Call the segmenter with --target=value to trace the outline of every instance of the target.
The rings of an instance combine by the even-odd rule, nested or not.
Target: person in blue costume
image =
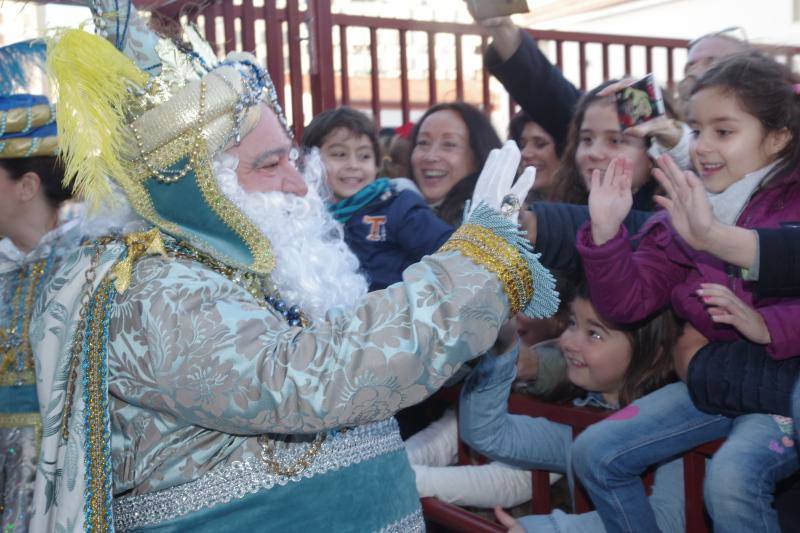
[[[34,307],[45,286],[65,256],[76,244],[74,236],[80,222],[60,207],[71,195],[62,185],[63,169],[56,159],[57,144],[54,112],[46,96],[26,93],[32,77],[43,63],[45,47],[42,41],[26,41],[0,48],[0,233],[3,237],[0,241],[0,531],[27,532],[30,519],[38,449],[42,430],[35,384],[35,363],[29,340],[29,326]]]
[[[396,182],[387,178],[377,178],[378,144],[373,123],[362,113],[346,106],[319,113],[303,131],[302,146],[319,148],[326,172],[326,182],[332,197],[329,208],[338,222],[343,224],[345,241],[358,258],[364,273],[367,277],[370,291],[382,289],[402,279],[402,272],[409,266],[437,250],[453,232],[452,228],[436,216],[417,191],[399,188]]]
[[[206,43],[188,28],[180,45],[147,31],[133,8],[95,2],[95,28],[109,40],[78,30],[58,31],[47,57],[59,90],[58,123],[66,173],[90,205],[117,204],[119,213],[131,209],[124,232],[97,233],[56,272],[33,323],[33,350],[42,360],[38,388],[44,424],[32,524],[37,531],[422,531],[425,524],[393,413],[430,395],[464,363],[494,346],[500,326],[518,311],[545,317],[558,307],[552,277],[542,268],[516,223],[519,207],[534,179],[529,170],[512,186],[520,155],[514,145],[495,152],[483,171],[465,224],[435,253],[403,271],[403,282],[367,295],[367,285],[319,193],[323,167],[318,158],[305,158],[303,175],[294,166],[296,154],[269,77],[251,54],[233,53],[220,62]]]

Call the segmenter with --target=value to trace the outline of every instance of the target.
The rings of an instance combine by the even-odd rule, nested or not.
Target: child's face
[[[693,131],[690,150],[694,166],[708,191],[714,193],[722,192],[748,174],[762,168],[775,160],[788,141],[788,135],[777,132],[767,133],[758,119],[744,110],[737,99],[731,92],[712,87],[701,90],[691,97],[689,108],[689,124]]]
[[[609,403],[616,403],[623,379],[632,358],[632,347],[628,337],[623,331],[611,329],[600,320],[589,300],[578,297],[573,300],[567,329],[560,336],[559,343],[567,363],[569,381],[587,391],[600,392]]]
[[[337,200],[341,200],[352,196],[367,185],[373,182],[376,178],[377,170],[373,145],[369,137],[363,134],[357,135],[350,130],[343,128],[336,128],[325,137],[320,149],[321,156],[326,169],[327,182]]]
[[[635,192],[650,179],[652,165],[647,153],[646,142],[644,138],[621,133],[616,108],[611,98],[605,98],[588,105],[580,129],[578,147],[575,154],[575,160],[588,191],[590,187],[592,172],[596,169],[604,172],[614,157],[625,157],[633,162],[632,189]]]

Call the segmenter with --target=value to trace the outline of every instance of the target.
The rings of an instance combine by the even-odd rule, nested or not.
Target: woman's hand
[[[755,343],[762,344],[770,344],[771,336],[762,315],[755,309],[744,302],[729,289],[721,284],[703,283],[697,293],[707,307],[708,312],[714,322],[734,326],[742,336]]]
[[[512,516],[506,512],[499,506],[495,506],[495,514],[500,524],[507,528],[509,533],[524,533],[524,530]]]
[[[607,168],[604,177],[598,169],[593,172],[588,203],[591,220],[592,237],[595,245],[601,245],[613,238],[617,233],[621,224],[630,211],[633,202],[631,189],[632,175],[632,164],[627,158],[614,158]]]
[[[673,227],[690,246],[698,250],[706,250],[713,235],[715,226],[722,224],[714,217],[706,190],[699,178],[692,171],[684,171],[666,154],[657,159],[658,168],[653,173],[655,178],[666,192],[666,196],[656,196],[655,201],[669,212]]]

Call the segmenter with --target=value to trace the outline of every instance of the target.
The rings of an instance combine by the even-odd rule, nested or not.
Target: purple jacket
[[[726,286],[747,304],[757,309],[765,319],[772,341],[766,348],[774,359],[784,359],[800,354],[800,298],[755,298],[753,283],[741,280],[739,270],[708,254],[694,250],[674,231],[666,211],[653,216],[638,233],[642,241],[634,252],[623,226],[614,238],[601,246],[594,246],[588,221],[579,229],[576,246],[581,254],[593,304],[600,314],[617,323],[634,323],[664,309],[670,304],[677,315],[686,320],[711,341],[733,341],[742,338],[732,326],[713,323],[696,291],[701,283],[716,283]],[[776,179],[754,195],[738,219],[737,225],[746,228],[778,228],[782,222],[800,221],[800,168],[786,176]]]

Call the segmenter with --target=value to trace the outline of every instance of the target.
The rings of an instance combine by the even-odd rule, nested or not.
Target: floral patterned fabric
[[[289,326],[281,316],[259,305],[245,289],[198,262],[149,256],[136,264],[129,290],[116,296],[110,317],[108,363],[112,453],[115,497],[163,489],[194,480],[218,465],[259,456],[257,435],[267,433],[311,433],[385,419],[399,409],[417,402],[434,392],[462,363],[488,350],[508,313],[508,303],[496,276],[455,252],[431,255],[404,272],[404,283],[370,294],[352,315],[332,309],[325,321],[303,329]],[[57,434],[63,412],[72,334],[78,314],[80,294],[93,251],[85,247],[66,262],[51,284],[42,313],[33,326],[32,343],[37,354],[60,353],[59,359],[44,362],[38,390],[43,409],[45,439],[36,490],[37,526],[52,530],[72,530],[83,526],[83,493],[76,488],[86,485],[79,458],[84,444],[76,414],[69,420],[70,438],[63,443]],[[99,258],[95,287],[123,252],[124,246],[111,244]],[[84,409],[78,383],[72,412]]]
[[[59,226],[42,237],[36,247],[28,252],[21,252],[8,237],[0,241],[0,364],[0,442],[0,531],[27,532],[31,515],[39,436],[41,427],[32,373],[18,374],[10,368],[16,365],[16,350],[26,351],[28,331],[17,332],[19,324],[27,324],[30,316],[19,316],[31,312],[40,297],[40,289],[45,287],[65,256],[72,253],[79,240],[79,219],[62,217]],[[35,263],[42,263],[41,276],[33,283],[26,279]],[[11,336],[18,336],[18,340],[13,340]]]

